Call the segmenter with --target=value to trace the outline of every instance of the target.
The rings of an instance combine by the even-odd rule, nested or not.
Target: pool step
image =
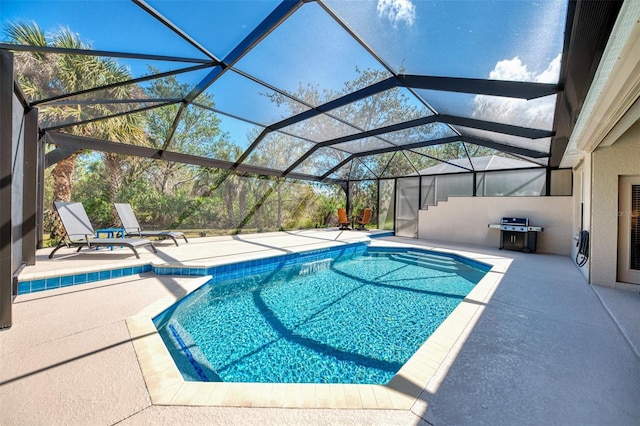
[[[444,272],[454,272],[463,278],[471,282],[476,283],[485,275],[485,271],[482,270],[456,260],[451,257],[427,253],[410,251],[402,254],[404,257],[403,262],[410,262],[413,264],[426,267]]]
[[[452,265],[458,263],[453,258],[446,256],[439,255],[428,253],[416,252],[411,251],[404,253],[406,256],[410,256],[420,260],[429,261],[429,262],[438,263],[445,265]]]
[[[432,259],[426,258],[419,258],[412,256],[407,256],[406,253],[401,254],[393,255],[392,254],[391,258],[404,263],[428,268],[444,272],[454,273],[459,269],[455,263],[447,263],[440,261]]]
[[[323,259],[306,263],[301,265],[298,275],[307,275],[328,270],[331,268],[331,264],[333,260],[332,258],[326,258],[328,259]]]

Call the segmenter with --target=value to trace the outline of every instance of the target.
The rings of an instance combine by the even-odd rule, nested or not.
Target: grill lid
[[[503,217],[501,220],[500,224],[505,225],[526,226],[528,226],[529,222],[528,218],[521,218],[507,217]]]

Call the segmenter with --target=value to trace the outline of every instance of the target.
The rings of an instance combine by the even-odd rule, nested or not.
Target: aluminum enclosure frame
[[[45,164],[44,143],[55,143],[60,147],[45,156],[47,166],[80,149],[89,149],[218,168],[248,175],[282,177],[335,184],[347,189],[349,180],[331,178],[332,174],[349,161],[371,154],[408,150],[432,145],[455,142],[466,142],[533,158],[548,158],[547,175],[557,169],[621,6],[622,0],[601,1],[569,0],[559,83],[550,85],[396,73],[355,31],[349,30],[321,0],[316,2],[385,68],[392,76],[384,80],[270,125],[234,163],[171,151],[171,132],[160,149],[137,147],[118,142],[76,137],[59,131],[77,123],[40,128],[40,133],[35,131],[37,107],[66,102],[73,95],[94,93],[102,90],[193,70],[211,69],[190,93],[179,99],[161,99],[155,107],[180,103],[183,109],[197,102],[196,98],[228,71],[255,46],[297,10],[307,4],[306,0],[285,0],[274,10],[222,59],[204,51],[206,59],[101,50],[83,50],[0,44],[0,202],[0,327],[10,324],[10,305],[14,264],[11,252],[12,241],[23,239],[22,263],[29,263],[35,260],[35,248],[41,244],[43,197],[41,181]],[[468,118],[453,114],[440,114],[435,110],[433,116],[388,126],[384,131],[410,128],[420,123],[439,122],[450,126],[462,125],[500,133],[551,138],[551,144],[547,153],[506,145],[497,141],[465,135],[461,135],[351,154],[345,160],[322,175],[297,174],[293,165],[282,171],[244,163],[251,152],[268,133],[322,114],[392,88],[405,88],[410,91],[423,89],[475,94],[486,94],[527,99],[554,94],[558,96],[552,130],[530,129]],[[12,128],[13,94],[20,91],[13,75],[12,51],[24,51],[129,58],[187,63],[192,65],[178,70],[142,77],[113,85],[93,88],[85,91],[25,102],[25,133],[24,186],[25,197],[21,200],[24,216],[20,235],[14,234],[11,207],[14,202],[11,192],[14,179],[12,168]],[[148,11],[162,24],[170,28],[202,52],[201,46],[143,1],[134,0],[137,5]],[[346,141],[347,137],[322,142],[312,150]],[[382,134],[381,128],[358,133],[359,137]],[[38,169],[38,175],[25,174]],[[179,112],[173,125],[175,130],[179,117]],[[35,232],[36,243],[31,244]],[[298,159],[296,166],[305,161]],[[378,176],[377,181],[388,178]]]

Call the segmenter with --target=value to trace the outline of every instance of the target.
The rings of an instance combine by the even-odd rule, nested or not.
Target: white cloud
[[[472,117],[479,119],[540,129],[551,129],[555,110],[555,97],[549,96],[529,101],[525,100],[483,95],[476,95],[473,102],[474,110]],[[517,57],[510,60],[499,61],[489,75],[489,79],[515,81],[531,81],[543,83],[554,83],[558,81],[560,68],[560,54],[549,63],[545,70],[537,74],[528,70],[526,65]]]
[[[561,56],[559,53],[552,61],[549,65],[545,71],[536,76],[536,82],[545,83],[557,83],[559,79],[560,70],[561,62]]]
[[[404,21],[406,25],[411,26],[414,24],[416,16],[415,6],[411,0],[378,0],[377,7],[378,16],[387,18],[390,20],[394,27],[400,22]]]
[[[521,62],[520,58],[516,57],[514,59],[499,61],[489,75],[489,78],[495,80],[524,81],[531,80],[530,74],[527,70],[527,66]]]
[[[559,53],[549,64],[546,69],[538,74],[528,71],[527,66],[518,57],[508,60],[499,61],[491,72],[489,78],[491,79],[517,81],[532,81],[544,83],[554,83],[558,81],[560,66],[561,55]]]

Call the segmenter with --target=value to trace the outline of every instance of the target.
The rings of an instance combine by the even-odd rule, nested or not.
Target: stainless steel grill
[[[508,217],[503,217],[498,224],[489,224],[488,227],[494,229],[500,229],[501,233],[499,249],[513,250],[527,252],[535,252],[537,247],[537,232],[543,231],[543,228],[539,226],[530,226],[528,218]]]
[[[528,230],[529,221],[528,218],[510,218],[502,217],[500,224],[500,230],[504,231],[527,232]]]

